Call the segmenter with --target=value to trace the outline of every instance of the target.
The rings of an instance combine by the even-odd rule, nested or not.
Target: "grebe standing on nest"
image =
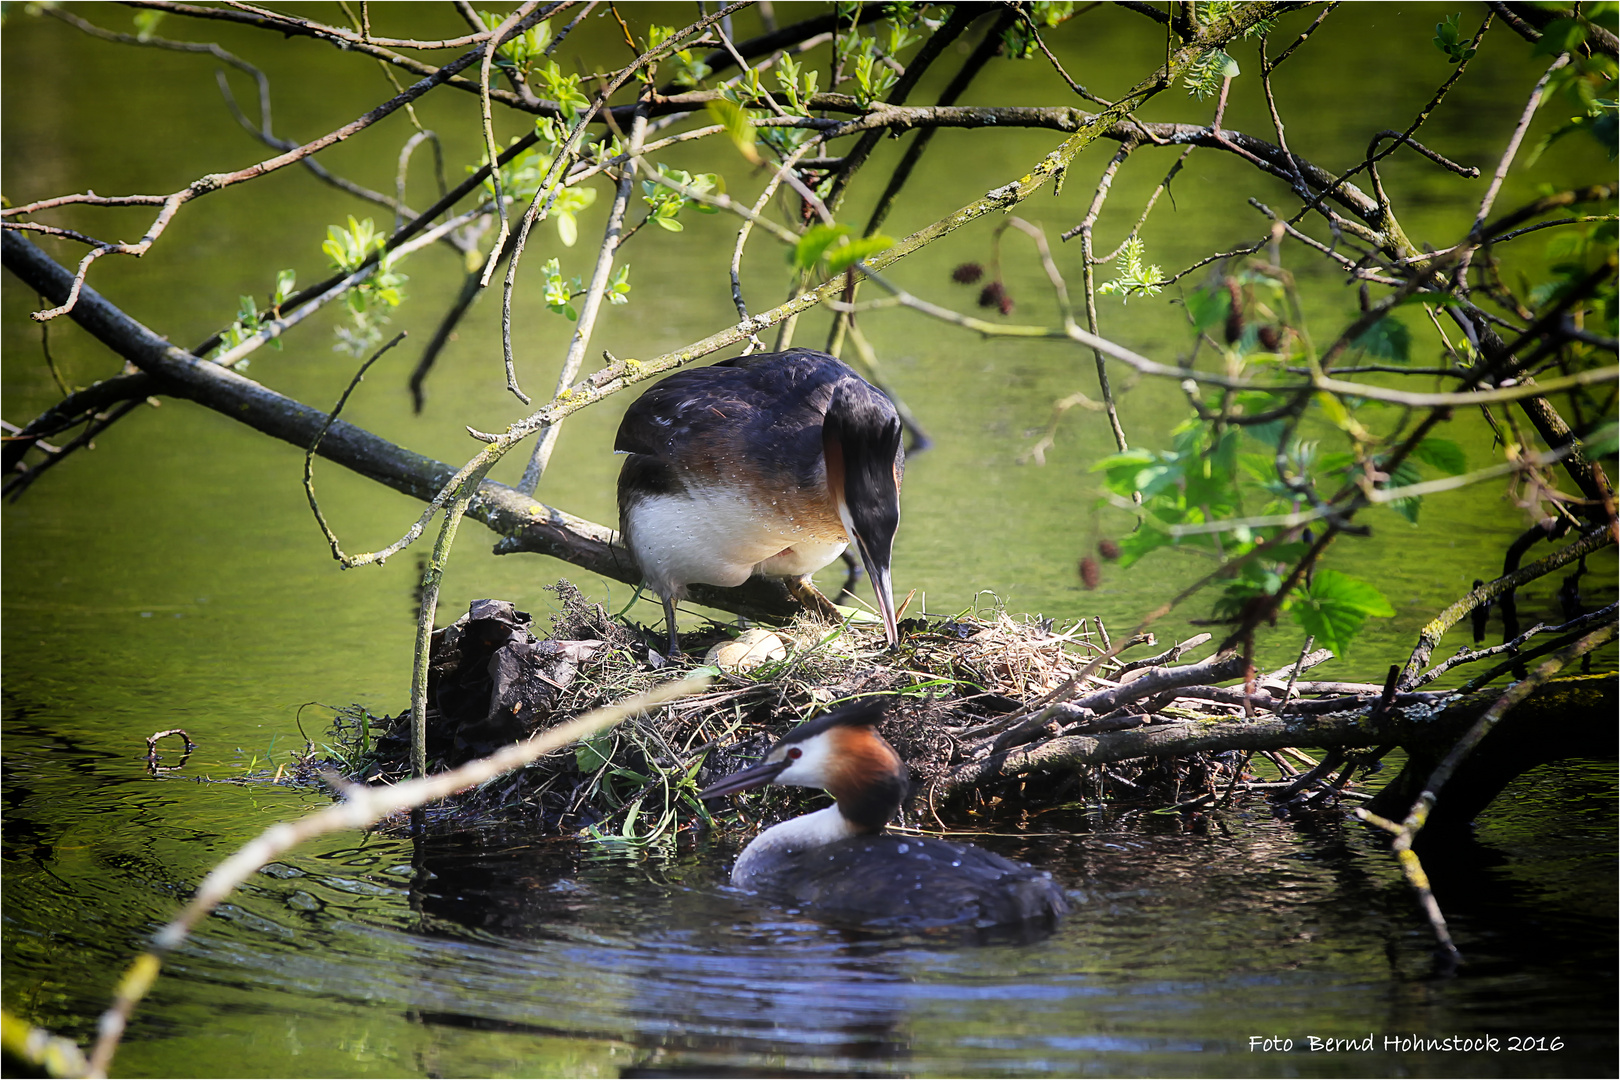
[[[671,653],[679,652],[675,606],[690,583],[737,587],[755,573],[788,576],[793,593],[809,608],[836,617],[836,611],[811,583],[810,576],[855,543],[874,588],[889,645],[898,643],[890,570],[904,460],[899,418],[891,400],[834,357],[804,348],[753,355],[677,372],[653,386],[627,410],[616,436],[615,450],[628,454],[617,483],[621,532],[649,587],[663,599]]]
[[[836,798],[835,805],[785,821],[763,832],[744,849],[731,872],[732,885],[832,920],[905,927],[958,926],[989,927],[1054,921],[1070,910],[1063,893],[1049,875],[975,846],[886,834],[882,830],[904,800],[908,783],[907,770],[894,748],[873,729],[883,716],[881,705],[867,698],[803,724],[772,747],[760,763],[717,782],[699,794],[707,799],[771,783],[823,788]]]

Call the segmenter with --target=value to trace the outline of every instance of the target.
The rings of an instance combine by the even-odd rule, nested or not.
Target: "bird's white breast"
[[[740,585],[756,572],[779,575],[808,573],[827,565],[847,546],[847,537],[823,535],[828,531],[799,520],[783,501],[724,485],[694,485],[680,492],[639,497],[626,510],[625,530],[634,553],[650,586],[661,595],[673,594],[692,582],[729,587]]]

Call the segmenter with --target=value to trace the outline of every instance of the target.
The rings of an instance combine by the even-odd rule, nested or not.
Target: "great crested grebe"
[[[898,643],[890,570],[904,460],[899,418],[891,401],[836,358],[813,350],[795,349],[779,353],[757,354],[678,372],[655,384],[627,410],[617,434],[614,450],[628,454],[617,483],[621,532],[649,587],[663,599],[671,653],[679,652],[675,606],[690,583],[738,586],[755,573],[787,576],[795,593],[807,606],[827,612],[830,606],[809,581],[812,573],[834,560],[853,541],[873,585],[889,645]]]
[[[730,877],[734,886],[833,921],[905,927],[970,926],[981,928],[1054,921],[1070,910],[1063,893],[1049,875],[974,846],[883,833],[884,827],[901,805],[908,787],[907,770],[894,748],[873,729],[883,716],[881,704],[865,699],[803,724],[771,748],[760,763],[716,782],[699,794],[707,799],[771,783],[823,788],[837,799],[835,805],[785,821],[761,833],[741,852]]]

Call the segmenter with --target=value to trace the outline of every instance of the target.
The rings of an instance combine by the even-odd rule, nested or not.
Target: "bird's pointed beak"
[[[829,408],[824,424],[823,443],[829,483],[848,535],[856,545],[875,592],[889,646],[898,646],[899,639],[890,573],[893,545],[900,518],[900,490],[904,460],[901,425],[890,404],[885,412],[870,399],[837,397]],[[887,400],[868,386],[870,395],[888,405]]]
[[[720,780],[699,792],[699,799],[709,799],[769,784],[791,763],[785,759],[777,762],[763,762],[737,772]]]
[[[888,552],[883,552],[880,557],[858,532],[855,538],[861,558],[869,579],[873,586],[889,646],[897,646],[899,642],[896,611],[893,596]]]

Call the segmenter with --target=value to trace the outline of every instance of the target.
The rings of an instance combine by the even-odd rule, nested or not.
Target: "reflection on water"
[[[1075,901],[1075,913],[1045,939],[970,945],[958,939],[839,930],[762,906],[725,884],[735,838],[709,838],[663,856],[616,854],[516,833],[410,840],[385,836],[340,839],[267,867],[176,955],[132,1029],[119,1066],[132,1075],[223,1072],[298,1075],[436,1074],[697,1075],[823,1074],[1102,1075],[1575,1075],[1611,1068],[1616,1046],[1613,996],[1593,993],[1595,980],[1612,987],[1613,937],[1611,767],[1564,765],[1523,778],[1508,795],[1513,813],[1486,817],[1473,849],[1433,863],[1437,890],[1470,965],[1454,978],[1433,975],[1429,934],[1378,840],[1333,814],[1303,825],[1273,821],[1262,805],[1199,820],[1103,811],[1041,817],[1042,834],[975,840],[1053,871]],[[132,883],[162,879],[155,864],[104,865],[109,902],[99,918],[68,929],[34,906],[74,873],[70,844],[41,842],[96,826],[97,799],[73,813],[42,813],[26,780],[10,774],[6,859],[8,940],[45,942],[64,928],[77,938],[102,921],[114,944],[102,963],[116,962],[169,905],[124,910]],[[1531,1035],[1561,1038],[1564,1050],[1536,1055],[1469,1053],[1309,1055],[1308,1038],[1368,1036]],[[68,1030],[87,1031],[112,971],[54,989]],[[131,798],[156,809],[200,788],[168,779],[99,788],[101,804]],[[8,971],[7,999],[25,1003],[44,979],[19,965]],[[1292,1054],[1250,1052],[1250,1035],[1294,1039]],[[243,1045],[264,1056],[243,1068]]]

